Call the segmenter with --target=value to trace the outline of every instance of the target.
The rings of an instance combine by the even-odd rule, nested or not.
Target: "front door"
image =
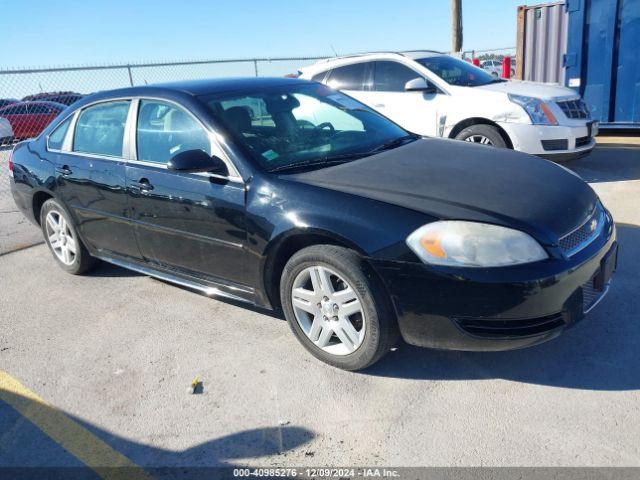
[[[148,262],[215,281],[222,280],[245,284],[244,266],[245,224],[245,190],[242,181],[219,178],[210,174],[182,173],[168,170],[166,166],[170,158],[179,153],[189,150],[200,149],[212,155],[212,143],[208,133],[195,117],[178,105],[158,100],[140,100],[138,109],[136,135],[136,160],[128,163],[126,175],[128,184],[131,217],[136,224],[136,234],[142,255]]]
[[[429,93],[417,91],[405,91],[405,86],[408,81],[421,77],[420,74],[406,66],[394,61],[376,61],[373,65],[373,82],[371,90],[360,92],[354,96],[409,131],[418,134],[428,136],[440,136],[445,119],[444,108],[445,95],[438,93]]]
[[[139,252],[135,238],[134,229],[127,217],[128,198],[126,192],[126,164],[124,156],[124,135],[131,101],[112,101],[92,105],[80,111],[72,136],[65,133],[72,122],[71,118],[64,122],[49,136],[48,147],[55,155],[57,183],[56,191],[73,216],[83,240],[91,247],[106,255],[113,253],[126,257],[139,258]]]

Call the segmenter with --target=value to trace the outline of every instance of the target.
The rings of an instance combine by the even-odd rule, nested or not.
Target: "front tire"
[[[54,199],[49,199],[42,206],[40,216],[40,223],[46,243],[59,266],[69,273],[78,275],[87,272],[97,264],[97,259],[91,257],[78,235],[70,215],[62,205]]]
[[[398,335],[396,320],[387,295],[379,281],[356,252],[340,247],[328,245],[319,245],[306,248],[293,255],[284,268],[281,279],[280,294],[284,313],[293,332],[306,349],[316,357],[326,363],[339,368],[353,371],[363,369],[378,361],[394,345]]]
[[[498,148],[507,148],[507,144],[497,128],[491,125],[481,124],[476,124],[468,127],[459,132],[454,139],[491,146]]]

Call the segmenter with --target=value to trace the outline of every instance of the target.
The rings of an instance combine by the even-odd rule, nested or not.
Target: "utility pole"
[[[455,53],[462,51],[463,38],[462,17],[462,0],[451,0],[451,10],[452,40],[452,52]]]

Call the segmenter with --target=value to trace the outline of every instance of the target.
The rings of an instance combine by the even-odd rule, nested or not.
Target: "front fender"
[[[265,273],[273,263],[284,262],[288,259],[273,260],[283,250],[279,248],[293,237],[301,240],[297,243],[304,246],[325,242],[344,246],[354,250],[364,257],[388,260],[415,261],[415,256],[405,244],[406,237],[417,228],[433,219],[424,214],[383,202],[355,195],[274,176],[270,178],[255,178],[247,188],[247,247],[249,255],[248,264],[250,278],[256,278],[256,289],[264,290]]]

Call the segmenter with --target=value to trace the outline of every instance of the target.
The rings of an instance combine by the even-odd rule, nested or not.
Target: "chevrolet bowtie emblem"
[[[589,229],[592,234],[596,229],[598,224],[598,223],[596,219],[592,219],[589,225]]]

